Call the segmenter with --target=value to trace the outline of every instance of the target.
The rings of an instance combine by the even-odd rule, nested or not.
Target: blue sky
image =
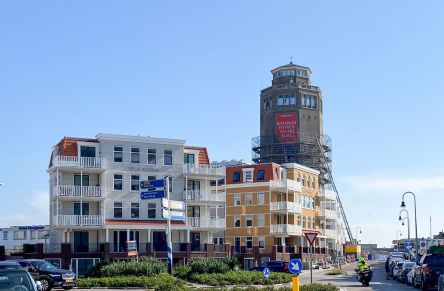
[[[441,1],[269,1],[1,1],[0,6],[0,181],[6,184],[1,189],[0,226],[48,222],[48,176],[46,172],[51,148],[64,136],[94,137],[99,132],[133,134],[186,139],[190,145],[207,145],[212,160],[250,158],[251,137],[259,134],[259,91],[271,83],[270,70],[289,61],[312,68],[312,84],[322,87],[324,99],[324,129],[333,139],[334,175],[352,227],[361,226],[364,232],[357,238],[388,246],[400,227],[397,219],[402,192],[412,190],[418,195],[419,236],[427,236],[429,215],[433,217],[433,232],[443,229],[444,216],[441,204],[444,187],[443,163],[439,149],[444,140],[442,115],[444,24]]]

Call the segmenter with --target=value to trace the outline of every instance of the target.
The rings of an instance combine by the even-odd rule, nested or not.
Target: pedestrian
[[[389,279],[390,265],[390,259],[388,256],[387,259],[385,263],[386,278],[387,280]]]

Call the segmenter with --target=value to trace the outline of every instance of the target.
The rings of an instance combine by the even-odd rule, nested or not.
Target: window
[[[131,203],[131,218],[139,218],[139,203]]]
[[[184,164],[189,164],[190,166],[194,166],[195,162],[195,155],[193,154],[185,153],[184,156]]]
[[[262,111],[266,111],[271,109],[272,107],[272,99],[270,98],[266,98],[261,102],[263,102],[262,105]]]
[[[260,227],[264,227],[265,225],[265,215],[263,214],[258,214],[257,217],[257,226]]]
[[[22,230],[18,231],[14,231],[14,240],[26,240],[26,231]]]
[[[3,231],[3,240],[8,240],[8,231]]]
[[[148,203],[148,218],[154,218],[152,219],[156,218],[156,204],[154,203]]]
[[[246,227],[252,227],[253,225],[253,216],[251,215],[246,215]]]
[[[148,176],[147,180],[149,181],[156,180],[156,176]]]
[[[240,180],[240,172],[234,172],[233,175],[233,182],[239,182]]]
[[[114,218],[122,218],[123,208],[123,206],[121,202],[114,202]]]
[[[36,235],[35,232],[37,231],[33,230],[30,230],[30,239],[32,240],[36,239]]]
[[[245,205],[252,205],[253,203],[253,198],[252,193],[246,193],[245,196]]]
[[[38,232],[38,237],[39,239],[43,239],[49,237],[49,232],[46,230],[42,230]]]
[[[258,244],[259,248],[265,248],[265,237],[263,236],[259,236],[258,239]]]
[[[139,163],[140,161],[140,155],[139,148],[131,148],[131,163]]]
[[[263,205],[264,203],[264,197],[265,193],[263,192],[258,192],[257,195],[257,205]]]
[[[172,150],[164,150],[164,165],[172,165]]]
[[[169,187],[169,192],[172,193],[173,191],[173,179],[172,177],[168,177]]]
[[[119,174],[115,174],[114,177],[114,190],[121,190],[123,189],[122,185],[123,187],[123,175]]]
[[[302,94],[301,99],[301,101],[302,107],[307,108],[316,108],[317,106],[317,96],[309,95]]]
[[[148,149],[148,164],[156,164],[156,149]]]
[[[239,206],[241,205],[241,201],[240,194],[234,194],[234,206]]]
[[[307,228],[306,220],[306,216],[302,216],[302,226],[303,228]]]
[[[316,178],[312,177],[312,188],[315,189],[316,189],[315,179]]]
[[[237,227],[241,227],[241,219],[239,215],[235,215],[237,216],[234,216],[234,227],[239,228]]]
[[[131,175],[131,191],[139,191],[140,178],[139,175]]]
[[[265,178],[265,170],[258,170],[257,175],[257,180],[264,180]]]
[[[285,94],[283,95],[279,95],[278,98],[278,106],[291,106],[296,104],[296,100],[295,95],[291,94]]]
[[[114,162],[123,162],[123,147],[119,146],[114,146]]]
[[[246,248],[248,249],[252,249],[253,245],[253,239],[250,235],[250,237],[246,237]]]
[[[253,182],[253,171],[249,170],[245,171],[244,172],[244,183],[249,183]]]

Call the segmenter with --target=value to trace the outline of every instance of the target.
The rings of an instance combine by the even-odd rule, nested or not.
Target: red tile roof
[[[207,148],[205,147],[200,147],[186,146],[183,148],[188,149],[195,150],[199,150],[199,152],[198,163],[201,165],[208,165],[210,164],[208,155]]]

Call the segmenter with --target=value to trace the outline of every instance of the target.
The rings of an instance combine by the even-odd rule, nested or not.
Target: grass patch
[[[337,268],[334,269],[329,271],[324,274],[329,275],[347,275],[347,272],[343,270],[339,269],[335,269]]]

